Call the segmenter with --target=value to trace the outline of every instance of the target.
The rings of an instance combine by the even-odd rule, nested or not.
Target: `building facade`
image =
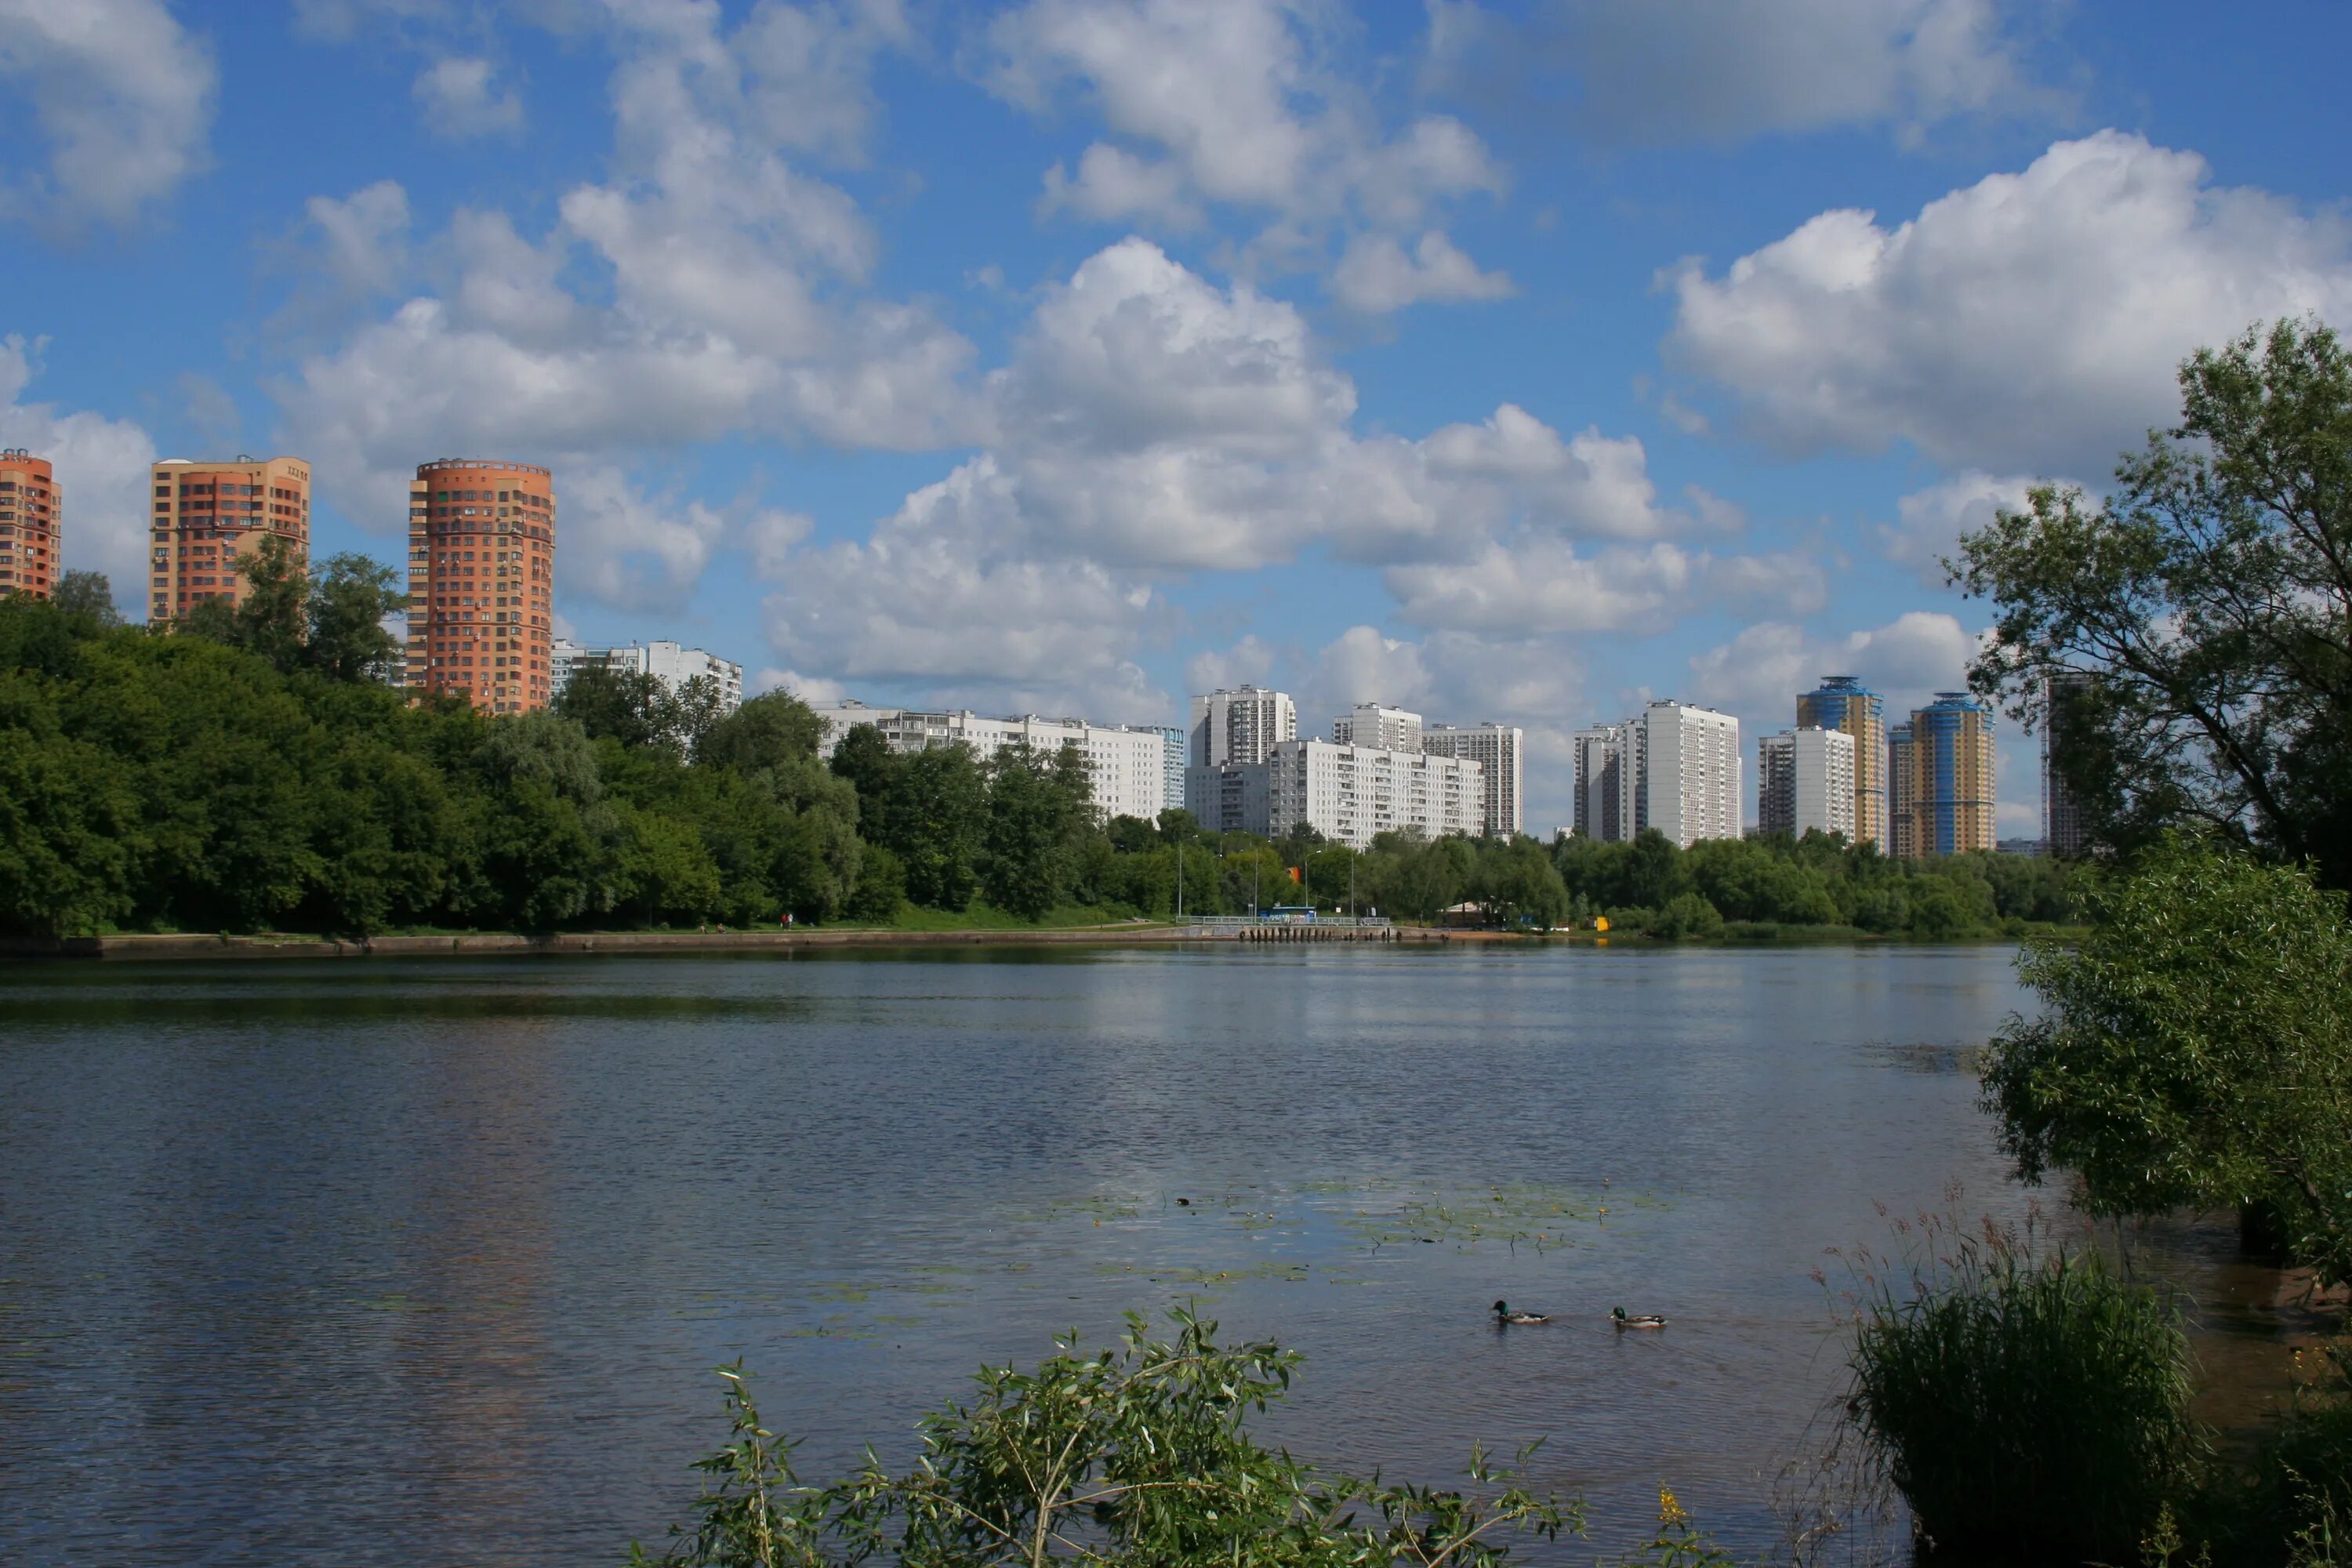
[[[1916,843],[1914,731],[1908,722],[1892,726],[1887,735],[1888,834],[1883,852],[1905,859],[1919,855]]]
[[[550,641],[550,700],[559,697],[575,671],[587,668],[600,668],[656,677],[675,694],[682,690],[688,680],[698,678],[709,680],[718,692],[720,712],[733,712],[743,702],[742,667],[703,650],[664,640],[605,648],[585,647],[561,637]]]
[[[2062,671],[2051,676],[2046,685],[2042,732],[2042,775],[2046,852],[2055,858],[2080,858],[2087,846],[2085,825],[2079,801],[2064,778],[2063,764],[2067,740],[2067,724],[2072,705],[2083,703],[2092,696],[2095,677],[2085,671]]]
[[[1429,838],[1477,834],[1483,829],[1486,792],[1482,767],[1475,761],[1424,752],[1310,741],[1290,741],[1276,746],[1265,767],[1267,818],[1263,827],[1244,822],[1244,829],[1279,837],[1304,825],[1330,840],[1364,851],[1381,832],[1405,832]],[[1254,769],[1231,770],[1244,775]]]
[[[1423,722],[1421,714],[1376,703],[1361,703],[1333,721],[1332,740],[1336,744],[1399,751],[1419,751],[1423,749]]]
[[[1223,689],[1191,700],[1189,762],[1191,766],[1215,767],[1234,763],[1259,763],[1267,761],[1275,745],[1297,738],[1296,704],[1287,694],[1244,685],[1237,689]]]
[[[478,708],[499,714],[544,710],[553,695],[551,584],[556,533],[556,504],[551,470],[531,465],[478,459],[445,459],[419,465],[411,488],[409,526],[409,636],[406,686],[466,697]]]
[[[1020,744],[1051,755],[1066,744],[1076,746],[1087,765],[1095,807],[1100,818],[1127,815],[1154,821],[1171,803],[1168,798],[1168,740],[1164,729],[1095,726],[1079,720],[1038,717],[992,718],[965,710],[936,711],[873,707],[848,701],[811,706],[825,725],[819,753],[828,759],[850,730],[861,724],[873,725],[894,750],[908,753],[937,746],[967,744],[984,761],[1008,746]]]
[[[1524,732],[1519,727],[1486,722],[1465,727],[1440,724],[1422,729],[1419,748],[1426,753],[1476,761],[1483,766],[1485,782],[1484,831],[1490,836],[1513,837],[1523,832],[1523,765]]]
[[[0,451],[0,598],[15,595],[47,599],[53,595],[60,571],[62,538],[62,489],[55,479],[51,463],[21,447]]]
[[[1762,833],[1787,833],[1799,837],[1810,830],[1843,835],[1850,841],[1854,840],[1858,793],[1853,784],[1857,763],[1854,737],[1842,731],[1803,726],[1762,738],[1759,742],[1759,826]]]
[[[1854,825],[1850,837],[1857,843],[1867,842],[1885,847],[1889,810],[1884,700],[1851,675],[1823,676],[1819,689],[1797,698],[1796,724],[1846,733],[1854,740]]]
[[[1909,822],[1898,834],[1899,852],[1918,858],[1993,849],[1995,843],[1995,753],[1990,710],[1966,692],[1945,692],[1910,716],[1904,763],[1908,776],[1900,788]]]
[[[1635,830],[1627,826],[1622,815],[1627,790],[1622,773],[1627,752],[1627,723],[1594,725],[1579,731],[1573,737],[1574,801],[1572,833],[1605,841],[1619,841],[1632,838]]]
[[[241,605],[251,589],[241,566],[272,536],[286,542],[297,563],[308,568],[311,478],[306,460],[281,456],[267,459],[241,458],[226,462],[170,458],[151,465],[151,557],[147,598],[150,623],[163,625],[189,614],[197,605],[213,600]]]
[[[1667,700],[1650,702],[1638,721],[1642,729],[1638,759],[1641,826],[1656,828],[1684,849],[1702,839],[1740,837],[1743,819],[1742,762],[1738,722],[1733,716]]]

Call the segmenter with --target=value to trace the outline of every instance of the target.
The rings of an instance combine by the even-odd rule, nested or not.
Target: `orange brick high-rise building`
[[[410,689],[465,695],[478,708],[503,714],[535,710],[549,706],[555,506],[551,471],[541,467],[474,459],[446,459],[421,464],[412,485],[409,523],[409,629],[406,682]]]
[[[307,568],[311,479],[308,462],[297,458],[254,458],[240,457],[232,461],[163,460],[152,465],[151,556],[148,597],[150,622],[162,623],[187,615],[194,605],[214,598],[240,603],[249,588],[238,563],[272,534],[286,540]]]
[[[0,451],[0,597],[17,593],[44,599],[52,595],[60,571],[62,490],[54,479],[51,463],[19,447]]]

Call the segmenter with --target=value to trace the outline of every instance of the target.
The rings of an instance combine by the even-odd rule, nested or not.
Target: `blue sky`
[[[2341,5],[2011,4],[1999,0],[1562,0],[1347,5],[1272,0],[1030,0],[1003,6],[677,0],[0,0],[0,442],[54,456],[68,487],[67,565],[107,570],[137,603],[145,464],[156,457],[287,451],[315,466],[316,549],[399,558],[406,474],[420,459],[485,455],[557,468],[560,621],[583,641],[677,637],[804,693],[1171,722],[1189,691],[1249,679],[1290,689],[1315,726],[1359,699],[1528,727],[1529,828],[1567,820],[1569,732],[1664,695],[1738,712],[1753,744],[1824,671],[1862,673],[1900,707],[1956,685],[1987,612],[1943,588],[1935,558],[2035,476],[2096,484],[2172,404],[2172,367],[2188,351],[2284,312],[2352,322]],[[2001,831],[2039,831],[2037,746],[2003,724]]]

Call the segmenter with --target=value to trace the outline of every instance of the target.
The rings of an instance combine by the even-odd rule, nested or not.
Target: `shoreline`
[[[716,931],[571,931],[537,934],[490,932],[339,938],[295,933],[260,933],[244,936],[212,933],[121,934],[56,939],[17,938],[0,940],[0,960],[77,959],[117,962],[215,958],[355,958],[414,956],[765,952],[857,947],[1153,945],[1173,943],[1239,943],[1239,928],[1181,928],[1160,923],[1095,927],[935,931],[874,929],[808,929]],[[1516,933],[1400,927],[1386,933],[1386,940],[1421,943],[1543,940]],[[1328,926],[1313,941],[1360,941]]]

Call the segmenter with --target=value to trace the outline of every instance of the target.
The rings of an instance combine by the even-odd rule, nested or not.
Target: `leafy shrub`
[[[2189,1414],[2190,1353],[2174,1306],[2158,1293],[2116,1278],[2095,1255],[2057,1250],[2042,1258],[1988,1226],[1982,1237],[1964,1237],[1910,1278],[1905,1296],[1884,1273],[1867,1286],[1853,1340],[1852,1415],[1911,1509],[1918,1532],[1937,1546],[1991,1551],[2067,1552],[2112,1563],[2132,1562],[2169,1501],[2191,1487],[2209,1445]]]
[[[1724,928],[1724,919],[1714,904],[1697,893],[1683,893],[1669,900],[1648,925],[1649,934],[1659,938],[1710,937],[1719,935]]]
[[[1299,1357],[1269,1342],[1221,1347],[1213,1323],[1179,1310],[1171,1341],[1156,1341],[1135,1315],[1119,1348],[1087,1356],[1068,1336],[1034,1373],[983,1368],[970,1405],[950,1405],[921,1420],[922,1456],[905,1474],[890,1475],[872,1454],[853,1476],[828,1487],[801,1485],[790,1467],[791,1442],[764,1428],[739,1365],[723,1369],[733,1440],[694,1466],[710,1479],[693,1505],[696,1523],[674,1529],[672,1548],[657,1560],[633,1546],[630,1562],[641,1568],[814,1568],[875,1558],[910,1568],[1039,1568],[1062,1561],[1157,1568],[1296,1564],[1300,1568],[1500,1567],[1517,1533],[1546,1540],[1583,1527],[1580,1507],[1527,1492],[1474,1451],[1468,1493],[1323,1473],[1247,1436],[1243,1419],[1285,1394]],[[1663,1523],[1660,1536],[1685,1548],[1699,1544],[1685,1516]]]

